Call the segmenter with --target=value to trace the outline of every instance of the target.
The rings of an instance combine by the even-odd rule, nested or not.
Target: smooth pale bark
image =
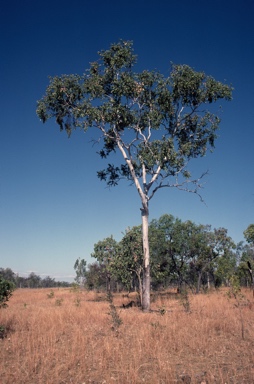
[[[147,312],[150,310],[150,262],[149,241],[148,237],[149,219],[149,212],[148,207],[146,207],[141,210],[142,212],[142,223],[143,245],[144,260],[143,271],[143,282],[142,303],[142,309]]]
[[[210,290],[210,279],[209,272],[207,272],[207,289]]]
[[[134,269],[133,272],[135,272],[136,275],[138,280],[138,289],[139,301],[142,308],[142,302],[143,298],[142,291],[142,280],[141,275],[142,273],[142,269],[141,265],[138,269]],[[136,284],[134,287],[136,293],[137,289]]]
[[[124,158],[129,168],[135,185],[142,202],[141,215],[142,213],[142,227],[143,249],[144,254],[143,259],[143,286],[141,302],[142,304],[142,309],[147,312],[150,310],[150,262],[149,239],[148,231],[149,225],[149,218],[148,199],[147,194],[148,190],[156,179],[157,176],[152,179],[147,187],[146,180],[146,176],[145,167],[143,167],[143,185],[145,192],[143,190],[137,177],[132,163],[128,157],[126,152],[121,142],[119,140],[117,143],[118,147]]]

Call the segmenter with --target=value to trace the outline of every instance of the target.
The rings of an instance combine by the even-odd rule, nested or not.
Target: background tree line
[[[151,286],[152,290],[164,289],[170,286],[175,286],[180,291],[188,287],[197,293],[212,286],[217,287],[224,285],[228,286],[232,276],[237,276],[242,286],[253,286],[252,270],[254,265],[254,242],[250,234],[249,228],[243,233],[248,243],[242,242],[236,244],[227,233],[227,229],[223,228],[212,229],[210,225],[196,224],[190,220],[184,221],[164,213],[159,219],[152,220],[149,225],[149,232],[151,255]],[[141,226],[135,226],[124,231],[122,239],[118,242],[111,236],[97,242],[94,246],[94,251],[91,256],[97,260],[93,263],[89,264],[87,270],[84,268],[84,286],[89,289],[134,290],[141,293],[143,276],[143,259],[142,230]]]
[[[153,290],[165,289],[172,286],[177,287],[180,291],[188,287],[197,293],[212,286],[217,287],[230,284],[231,277],[236,276],[242,286],[253,287],[254,253],[254,224],[249,225],[243,234],[246,242],[242,241],[236,245],[229,236],[225,228],[212,229],[210,225],[196,224],[189,220],[183,221],[168,214],[164,214],[158,219],[153,219],[149,225],[149,232],[151,252],[151,286]],[[141,226],[134,226],[125,230],[122,239],[118,242],[111,236],[97,242],[94,246],[94,252],[90,255],[97,260],[87,266],[84,259],[76,261],[74,267],[76,274],[75,282],[86,288],[96,290],[124,290],[141,292],[143,280],[143,253],[142,230]],[[49,276],[42,278],[33,272],[27,277],[22,277],[15,273],[9,268],[0,268],[0,280],[12,283],[18,288],[39,288],[70,287],[70,283],[63,281],[57,281]]]
[[[44,278],[42,278],[38,275],[37,275],[33,272],[30,273],[28,277],[22,277],[12,271],[12,269],[8,268],[0,268],[0,280],[3,280],[8,281],[14,284],[16,288],[42,288],[65,287],[69,287],[71,284],[67,282],[61,281],[55,281],[55,279],[50,277],[51,276],[47,276]]]

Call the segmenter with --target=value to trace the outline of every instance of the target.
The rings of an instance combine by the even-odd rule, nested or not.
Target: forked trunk
[[[150,262],[149,243],[148,234],[149,222],[148,224],[149,217],[149,213],[147,205],[146,207],[141,210],[142,212],[142,229],[143,245],[144,261],[143,272],[143,281],[142,302],[142,307],[143,311],[147,312],[150,311]]]

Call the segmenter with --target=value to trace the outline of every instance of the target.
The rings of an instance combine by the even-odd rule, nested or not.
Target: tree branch
[[[176,181],[176,183],[169,183],[163,184],[162,182],[157,186],[154,188],[149,197],[149,200],[151,200],[154,195],[157,191],[158,190],[162,188],[170,188],[174,187],[180,190],[187,192],[196,194],[205,205],[205,201],[204,200],[198,191],[200,189],[204,187],[198,182],[204,177],[204,176],[208,174],[208,171],[205,171],[198,179],[192,180],[186,180],[180,183],[177,182],[177,178]],[[191,189],[183,186],[187,185],[188,184],[192,184],[196,185],[196,188],[195,189]]]

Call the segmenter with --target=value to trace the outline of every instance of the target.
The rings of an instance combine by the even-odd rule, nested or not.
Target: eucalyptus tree
[[[76,273],[75,282],[81,286],[84,285],[85,281],[86,271],[86,261],[83,259],[78,258],[75,263],[74,265],[74,269]]]
[[[199,293],[203,276],[205,272],[209,273],[211,271],[217,277],[221,277],[226,281],[234,272],[234,268],[236,264],[236,258],[233,252],[235,245],[231,237],[229,237],[225,228],[220,228],[212,230],[210,225],[199,225],[194,227],[194,232],[191,239],[192,247],[191,251],[192,255],[191,260],[191,265],[197,274],[196,293]]]
[[[244,232],[244,236],[247,242],[253,245],[254,247],[254,224],[250,224]]]
[[[100,266],[105,268],[106,282],[106,287],[107,291],[111,291],[112,279],[113,275],[112,270],[112,266],[116,257],[116,255],[118,251],[118,245],[117,241],[113,238],[113,235],[102,240],[97,242],[94,246],[94,252],[90,255],[95,258],[96,258],[100,265]]]
[[[244,244],[244,242],[240,242],[237,246],[237,249],[239,257],[239,261],[237,271],[237,273],[240,279],[241,284],[248,286],[252,286],[253,282],[253,276],[252,272],[254,267],[254,248],[249,244]]]
[[[218,257],[215,261],[212,272],[213,273],[214,281],[216,287],[220,286],[222,284],[229,286],[231,277],[237,273],[237,253],[232,249],[228,249],[223,255],[222,257]]]
[[[133,71],[137,58],[133,50],[132,42],[120,40],[117,44],[112,44],[108,50],[99,52],[99,60],[91,63],[89,69],[82,75],[64,75],[51,78],[44,97],[38,102],[37,113],[40,119],[44,122],[51,118],[55,119],[61,130],[66,130],[69,137],[76,127],[86,131],[89,127],[94,130],[94,138],[100,147],[99,155],[104,159],[117,152],[122,156],[117,156],[114,163],[109,163],[106,168],[98,172],[98,177],[110,186],[116,186],[121,179],[130,180],[134,183],[141,201],[143,244],[143,310],[150,310],[150,262],[148,232],[149,203],[159,189],[172,187],[199,194],[200,180],[192,178],[188,164],[191,159],[204,156],[209,148],[213,148],[220,121],[219,117],[210,111],[209,105],[221,99],[231,100],[232,88],[218,81],[202,72],[198,72],[186,65],[172,65],[170,74],[166,77],[158,71],[144,70],[140,72]]]
[[[42,278],[38,275],[37,275],[33,272],[31,272],[27,278],[27,283],[29,288],[37,288],[41,287]]]
[[[102,264],[98,262],[94,262],[94,263],[88,265],[88,267],[86,271],[85,280],[85,285],[87,289],[92,290],[96,289],[96,290],[100,289],[104,289],[103,290],[107,288],[107,272],[104,264]]]

